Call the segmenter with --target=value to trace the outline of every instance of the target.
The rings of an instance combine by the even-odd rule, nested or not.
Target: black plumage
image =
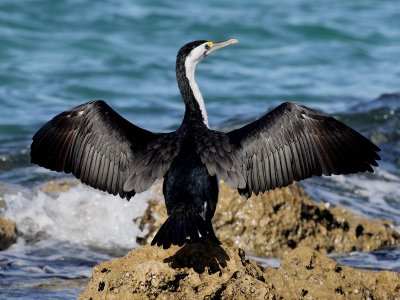
[[[48,169],[72,173],[84,183],[101,190],[129,199],[137,193],[145,191],[158,179],[164,179],[163,191],[169,217],[159,230],[152,243],[168,248],[171,244],[182,245],[187,242],[196,242],[202,237],[218,242],[212,227],[211,220],[215,212],[218,196],[217,176],[246,196],[289,185],[293,182],[315,176],[373,171],[372,166],[377,166],[379,148],[359,133],[335,119],[301,105],[285,102],[259,119],[241,128],[225,133],[208,129],[203,100],[194,80],[194,70],[198,62],[215,50],[236,42],[236,39],[220,43],[213,43],[205,41],[195,41],[183,46],[178,53],[176,69],[178,85],[186,107],[184,118],[181,125],[176,131],[168,133],[153,133],[132,124],[119,115],[102,100],[88,102],[58,115],[48,122],[34,135],[31,147],[31,161]]]

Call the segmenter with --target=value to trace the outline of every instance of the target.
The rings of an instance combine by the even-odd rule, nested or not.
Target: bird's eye
[[[206,44],[205,47],[206,50],[209,50],[210,49],[210,45],[208,44]]]

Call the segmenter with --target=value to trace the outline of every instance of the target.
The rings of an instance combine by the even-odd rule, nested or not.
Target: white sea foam
[[[129,202],[117,196],[113,196],[83,185],[78,185],[54,197],[50,196],[42,191],[26,193],[26,191],[6,194],[5,198],[7,205],[5,216],[14,221],[23,237],[30,239],[44,235],[52,239],[108,249],[115,248],[132,248],[137,246],[136,239],[144,234],[132,220],[142,215],[147,207],[147,200],[154,194],[153,189],[136,195]]]
[[[343,205],[354,211],[362,213],[368,217],[393,220],[400,225],[400,178],[396,175],[389,172],[381,168],[376,168],[373,174],[367,173],[351,175],[340,175],[321,178],[313,178],[303,183],[307,191],[316,199],[330,202],[334,204]]]
[[[385,204],[387,196],[389,196],[397,198],[400,205],[400,180],[397,176],[386,171],[382,169],[376,169],[376,173],[373,177],[369,174],[364,175],[353,175],[347,176],[341,175],[332,177],[331,180],[335,181],[341,184],[345,187],[353,189],[355,194],[359,195],[368,199],[370,203]]]
[[[377,270],[391,270],[396,272],[400,272],[400,249],[393,249],[391,250],[380,250],[369,253],[363,252],[352,252],[348,254],[331,254],[330,256],[335,259],[341,264]]]

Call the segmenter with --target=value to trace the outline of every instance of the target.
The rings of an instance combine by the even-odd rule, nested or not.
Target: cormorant
[[[31,148],[31,161],[50,170],[72,173],[84,183],[103,191],[129,199],[133,196],[150,188],[156,179],[164,179],[163,190],[168,216],[151,243],[168,248],[172,244],[181,246],[186,243],[196,243],[202,237],[219,243],[214,233],[211,221],[215,211],[218,197],[218,176],[246,197],[280,187],[284,187],[294,182],[316,175],[347,174],[366,171],[373,172],[372,166],[377,166],[379,148],[362,135],[332,117],[298,104],[286,102],[280,105],[259,119],[241,128],[226,133],[209,129],[203,97],[195,80],[195,69],[198,63],[217,49],[237,43],[236,38],[218,43],[202,40],[191,42],[183,46],[177,54],[176,67],[177,82],[186,108],[182,123],[176,131],[167,133],[154,133],[133,125],[116,112],[102,100],[91,101],[61,113],[44,125],[33,137]]]

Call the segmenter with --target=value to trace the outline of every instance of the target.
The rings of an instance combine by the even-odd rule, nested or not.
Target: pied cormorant
[[[164,179],[163,190],[168,216],[151,243],[168,248],[172,244],[181,246],[187,242],[196,243],[201,238],[207,238],[218,243],[211,221],[215,211],[218,198],[218,176],[246,197],[280,187],[284,187],[294,182],[316,175],[346,174],[369,171],[373,172],[372,166],[377,166],[379,148],[362,135],[332,117],[295,103],[283,103],[257,120],[241,128],[228,132],[220,132],[209,128],[204,101],[195,79],[195,71],[197,64],[214,51],[237,42],[236,38],[218,43],[202,40],[187,43],[178,51],[176,63],[176,75],[178,84],[186,109],[182,123],[176,131],[165,133],[153,133],[130,123],[101,100],[91,101],[61,113],[48,122],[34,135],[31,147],[31,161],[50,170],[72,173],[84,183],[103,191],[129,199],[136,194],[148,190],[156,179]]]

